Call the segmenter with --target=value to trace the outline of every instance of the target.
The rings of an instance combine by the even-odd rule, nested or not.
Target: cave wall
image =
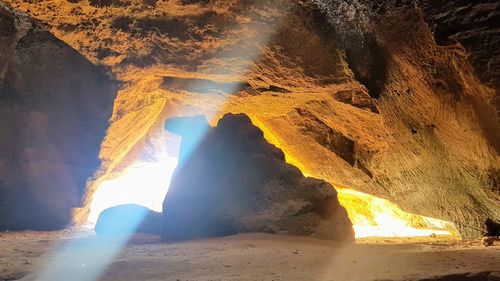
[[[434,35],[437,44],[442,45],[451,45],[459,43],[468,51],[468,60],[474,68],[477,74],[481,79],[485,83],[496,90],[496,94],[488,101],[496,108],[497,119],[491,122],[500,122],[500,48],[497,48],[500,44],[499,28],[500,14],[500,3],[497,1],[488,0],[469,2],[471,1],[454,1],[442,2],[425,0],[420,2],[419,4],[423,11],[426,19]]]
[[[0,213],[0,230],[9,229],[59,229],[67,226],[71,221],[71,207],[80,206],[87,179],[93,176],[101,163],[97,157],[101,143],[106,131],[113,104],[114,94],[114,86],[102,71],[90,63],[75,50],[54,36],[26,14],[12,9],[0,2],[0,120]]]
[[[392,155],[387,154],[382,161],[398,166],[398,177],[393,176],[390,184],[394,197],[406,198],[398,200],[403,207],[410,201],[413,206],[407,208],[436,214],[440,213],[455,223],[460,232],[466,237],[480,234],[473,227],[480,228],[487,217],[497,217],[500,215],[498,206],[498,184],[494,180],[499,174],[499,152],[500,129],[494,106],[489,102],[497,96],[495,90],[483,84],[472,65],[467,50],[458,45],[444,47],[438,46],[429,33],[428,26],[422,19],[421,11],[402,6],[399,14],[384,17],[379,26],[380,42],[386,46],[394,64],[389,72],[385,98],[380,104],[380,110],[385,112],[385,120],[398,136],[397,142],[391,149]],[[461,210],[456,212],[451,211],[456,202],[461,202]]]
[[[151,3],[135,0],[115,0],[102,5],[95,1],[40,3],[28,1],[7,1],[48,25],[53,33],[93,62],[107,66],[124,83],[117,97],[110,130],[102,146],[102,174],[111,175],[138,158],[154,159],[160,151],[177,157],[179,140],[162,130],[163,122],[167,117],[206,114],[212,125],[227,112],[246,113],[276,139],[291,161],[309,175],[324,179],[336,186],[351,188],[391,200],[407,211],[454,222],[465,237],[477,236],[485,217],[500,218],[498,135],[500,131],[495,116],[495,90],[473,62],[474,52],[492,53],[490,44],[479,44],[472,50],[464,41],[457,44],[441,44],[430,17],[439,18],[443,10],[438,2],[390,1],[222,1],[158,1]],[[459,6],[448,6],[450,14],[459,14]],[[498,34],[493,30],[488,33],[493,43]],[[206,83],[211,87],[206,92],[198,83]],[[483,9],[497,6],[484,4]],[[332,16],[340,15],[338,22]],[[468,29],[472,35],[476,29]]]
[[[482,80],[496,89],[500,89],[500,51],[498,47],[500,43],[498,35],[498,23],[500,19],[500,2],[491,0],[473,1],[438,1],[424,0],[419,3],[424,13],[425,18],[434,34],[436,41],[439,45],[451,45],[458,42],[467,49],[469,55],[468,59],[476,70],[478,75]]]

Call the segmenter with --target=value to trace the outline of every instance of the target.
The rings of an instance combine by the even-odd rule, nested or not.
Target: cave
[[[0,273],[0,281],[23,280],[387,280],[500,280],[500,128],[498,42],[498,1],[429,1],[259,0],[201,1],[167,0],[79,0],[57,1],[0,0]]]

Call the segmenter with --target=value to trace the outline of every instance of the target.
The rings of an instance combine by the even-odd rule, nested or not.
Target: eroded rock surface
[[[93,62],[109,66],[118,79],[125,82],[116,100],[112,124],[101,151],[103,174],[110,175],[140,158],[157,159],[162,152],[177,158],[178,140],[163,131],[163,122],[168,117],[205,114],[212,122],[229,112],[244,112],[289,156],[287,160],[308,174],[331,183],[388,199],[396,203],[406,211],[454,222],[464,237],[479,237],[485,218],[500,219],[500,176],[498,95],[486,78],[478,66],[495,70],[496,50],[491,50],[499,36],[495,27],[498,3],[483,1],[471,3],[464,1],[417,1],[389,1],[287,0],[265,1],[142,1],[138,0],[58,2],[6,0],[10,4],[30,13],[49,27],[54,34],[72,46]],[[459,43],[443,42],[439,39],[456,38]],[[97,185],[91,185],[88,201]]]
[[[352,241],[354,237],[353,229],[345,210],[338,202],[334,188],[323,180],[304,177],[297,168],[285,162],[285,157],[282,151],[266,141],[261,130],[252,124],[250,119],[244,114],[235,115],[227,114],[220,120],[215,128],[210,127],[203,117],[183,118],[175,118],[167,120],[166,129],[182,136],[181,151],[181,160],[175,172],[163,206],[163,238],[169,240],[181,240],[233,234],[245,232],[264,232],[291,235],[301,235],[343,241]],[[201,135],[193,135],[193,131],[201,130]]]
[[[497,114],[496,123],[500,122],[500,47],[500,6],[500,2],[492,0],[470,1],[463,0],[457,1],[433,1],[425,0],[420,3],[430,27],[433,31],[437,43],[441,45],[451,45],[459,43],[465,47],[469,54],[468,59],[477,72],[478,76],[486,83],[495,89],[497,93],[491,100],[490,103],[495,106]]]
[[[474,67],[478,70],[478,74],[484,81],[500,90],[500,50],[498,47],[500,44],[499,30],[500,12],[500,2],[492,0],[470,1],[463,0],[455,1],[439,1],[423,0],[421,5],[438,44],[446,45],[453,44],[457,42],[461,43],[470,53],[469,59]]]
[[[106,131],[114,99],[114,91],[111,83],[102,72],[69,46],[55,37],[23,13],[14,11],[0,2],[0,216],[0,229],[56,229],[65,227],[71,220],[71,208],[80,205],[87,179],[93,176],[100,163],[98,159],[99,148]]]

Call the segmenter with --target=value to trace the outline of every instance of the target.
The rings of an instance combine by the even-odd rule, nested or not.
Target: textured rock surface
[[[470,54],[469,59],[471,63],[477,70],[478,75],[486,82],[495,87],[498,91],[500,88],[500,48],[497,48],[500,44],[499,31],[500,33],[500,2],[492,0],[470,1],[463,0],[457,1],[441,1],[423,0],[421,5],[438,44],[448,45],[458,42],[462,44]]]
[[[438,44],[447,45],[454,44],[458,42],[466,48],[469,54],[468,59],[477,72],[479,77],[486,83],[496,89],[496,95],[491,99],[490,103],[495,106],[497,113],[497,118],[496,122],[500,122],[500,23],[500,2],[494,0],[468,1],[464,0],[458,1],[437,1],[425,0],[420,2],[426,17],[427,21],[434,32],[434,36]]]
[[[421,12],[411,1],[257,1],[142,1],[136,0],[104,1],[56,2],[7,0],[49,26],[54,34],[72,46],[93,62],[108,66],[125,83],[117,98],[111,128],[101,151],[103,175],[117,172],[139,158],[155,159],[162,153],[174,156],[178,154],[178,140],[163,131],[163,122],[167,117],[204,114],[213,122],[228,112],[243,112],[250,116],[286,154],[288,160],[308,174],[338,186],[351,188],[391,200],[407,211],[455,222],[464,236],[479,236],[480,232],[466,226],[481,228],[487,217],[500,219],[500,161],[498,153],[499,130],[494,104],[498,96],[493,89],[479,79],[483,76],[472,59],[479,53],[490,54],[492,61],[497,57],[487,44],[471,45],[479,49],[470,49],[467,44],[437,44],[428,16],[445,14],[460,15],[461,8],[445,1],[419,1],[427,5]],[[347,15],[347,21],[334,22],[317,7],[316,3],[344,3],[340,10],[334,4],[331,15]],[[475,22],[497,11],[478,12],[465,17]],[[493,28],[486,33],[494,43],[499,33]],[[477,31],[464,27],[473,38]],[[360,30],[354,34],[344,34],[345,30]],[[480,8],[497,7],[484,2]],[[362,4],[361,13],[355,8]]]
[[[65,227],[71,220],[71,208],[79,205],[88,178],[92,176],[99,166],[98,152],[108,124],[114,97],[110,81],[103,74],[76,51],[55,37],[25,15],[11,10],[0,2],[0,121],[0,194],[0,229],[55,229]]]
[[[121,205],[109,208],[101,212],[95,226],[95,233],[102,235],[129,235],[133,233],[140,233],[161,234],[162,214],[148,209],[148,208],[142,206],[131,204],[126,205]]]
[[[340,206],[335,191],[331,185],[322,180],[304,177],[296,167],[286,163],[283,152],[266,141],[261,130],[253,125],[246,115],[227,114],[220,120],[215,128],[211,128],[206,121],[203,127],[204,117],[184,118],[175,118],[167,120],[166,129],[182,136],[180,162],[174,174],[163,208],[163,238],[169,240],[181,240],[224,235],[247,232],[264,232],[291,235],[309,236],[342,241],[353,241],[354,233],[345,209]],[[201,134],[192,133],[200,130]]]

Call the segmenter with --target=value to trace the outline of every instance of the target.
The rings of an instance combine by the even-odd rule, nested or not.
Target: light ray
[[[137,217],[129,222],[129,229],[121,234],[109,237],[101,236],[75,241],[71,241],[62,246],[56,254],[43,269],[36,281],[70,280],[75,281],[93,281],[98,280],[109,266],[119,254],[142,220]],[[153,209],[157,209],[158,202],[163,200],[168,189],[169,179],[162,178],[172,174],[170,168],[173,160],[164,165],[151,163],[136,163],[129,167],[125,175],[118,178],[108,180],[98,187],[92,199],[91,205],[93,210],[89,219],[91,223],[96,220],[100,210],[120,204],[133,203],[131,202],[143,203],[148,200],[135,193],[146,188],[148,195],[156,197],[159,201],[150,202]],[[264,22],[259,23],[257,19],[253,19],[257,21],[249,28],[254,30],[255,36],[252,49],[244,45],[238,45],[229,51],[220,53],[212,59],[223,60],[233,57],[244,57],[248,63],[236,82],[242,79],[246,73],[250,71],[254,61],[259,58],[261,46],[266,46],[280,24],[280,19],[275,20],[275,25]],[[191,154],[204,136],[205,132],[198,132],[195,140],[185,153],[186,156]],[[188,88],[200,89],[209,88],[202,85],[203,81],[199,80]],[[211,73],[225,73],[226,69],[214,66]],[[231,92],[236,92],[238,83],[234,83],[234,88],[225,90]],[[267,33],[260,30],[261,26],[266,26]],[[280,9],[280,3],[276,3],[275,9]],[[280,18],[285,18],[287,13],[283,12]],[[162,167],[166,169],[160,172],[156,170]],[[124,197],[125,193],[132,196]],[[111,203],[105,202],[111,198]],[[207,116],[209,120],[214,116]],[[149,187],[144,186],[149,183]]]

